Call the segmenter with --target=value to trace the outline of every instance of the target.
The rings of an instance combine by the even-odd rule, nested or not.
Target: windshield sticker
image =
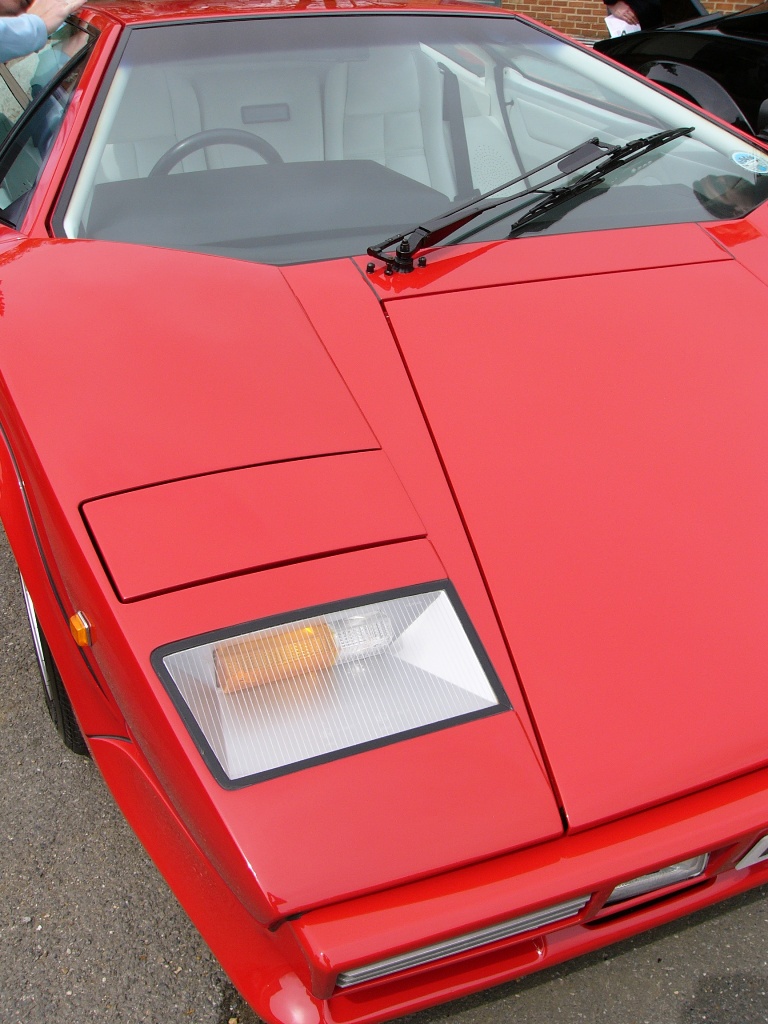
[[[750,172],[760,175],[768,174],[768,158],[763,157],[756,154],[745,152],[734,152],[732,156],[733,161],[743,169]]]

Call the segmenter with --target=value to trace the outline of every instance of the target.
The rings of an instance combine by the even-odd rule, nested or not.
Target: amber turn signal
[[[222,692],[229,693],[248,687],[257,686],[313,674],[331,667],[336,663],[338,652],[332,630],[324,622],[295,628],[263,633],[236,641],[223,642],[214,646],[213,653],[217,683]]]
[[[91,626],[83,612],[79,611],[71,616],[69,620],[70,631],[77,645],[81,647],[88,647],[92,644]]]

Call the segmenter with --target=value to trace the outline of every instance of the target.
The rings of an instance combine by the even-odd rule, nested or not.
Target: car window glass
[[[23,111],[23,107],[12,90],[4,78],[0,75],[0,146],[5,139]]]
[[[88,45],[88,35],[67,24],[56,32],[41,51],[8,62],[6,75],[0,81],[0,210],[5,221],[18,225],[29,196],[54,139],[82,68],[82,62],[73,66],[72,70],[48,92],[47,88],[71,60]]]
[[[34,98],[47,83],[75,56],[87,46],[89,38],[86,33],[74,25],[66,23],[50,36],[42,50],[9,61],[5,66],[5,71],[10,80],[27,98],[27,103]]]
[[[66,236],[109,239],[281,264],[362,254],[379,242],[489,191],[510,195],[511,207],[470,229],[472,238],[504,238],[514,217],[536,201],[562,156],[596,138],[604,153],[668,130],[675,135],[636,161],[617,168],[584,197],[530,228],[551,233],[709,220],[742,215],[766,197],[768,159],[754,146],[583,48],[510,16],[391,14],[281,16],[133,29],[88,137],[54,225]],[[560,186],[576,180],[584,164],[557,177]],[[444,243],[460,241],[465,235],[443,236]]]
[[[519,72],[539,84],[558,87],[572,94],[592,99],[604,99],[610,95],[589,76],[584,74],[556,59],[549,59],[546,52],[530,50],[520,54],[515,58],[514,63]]]

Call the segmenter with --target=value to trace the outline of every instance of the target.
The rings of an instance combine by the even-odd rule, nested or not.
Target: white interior
[[[318,206],[331,208],[328,225],[312,222],[305,231],[315,236],[347,227],[365,241],[350,241],[351,253],[379,241],[366,230],[427,216],[519,177],[514,194],[530,183],[524,176],[536,167],[599,135],[602,145],[616,145],[670,126],[691,125],[696,134],[673,142],[613,178],[611,185],[680,186],[689,205],[676,219],[706,219],[691,190],[704,173],[742,175],[733,157],[749,145],[592,55],[509,19],[525,43],[492,49],[458,41],[452,58],[450,45],[415,41],[340,47],[333,53],[317,48],[207,56],[132,63],[128,55],[116,75],[94,132],[63,222],[68,237],[100,237],[196,249],[198,240],[177,232],[178,217],[154,191],[115,195],[124,208],[115,228],[103,202],[89,227],[94,191],[104,184],[145,181],[158,160],[179,142],[211,129],[232,129],[260,137],[274,147],[285,165],[299,164],[306,172],[298,190],[318,189]],[[433,192],[435,206],[423,212],[418,193],[411,190],[410,205],[388,199],[368,223],[360,213],[366,201],[351,202],[348,226],[337,215],[339,196],[329,197],[311,176],[312,168],[335,163],[351,167],[355,161],[369,161]],[[170,175],[263,165],[265,158],[242,145],[213,143],[182,158],[170,170]],[[280,224],[247,219],[242,238],[298,234],[301,228],[290,224],[291,194],[273,177],[267,186],[257,185],[253,201],[287,212]],[[149,217],[148,230],[126,228],[126,208]],[[199,210],[220,201],[213,181],[196,203]],[[346,253],[309,247],[296,257],[301,260]],[[230,207],[253,206],[247,185],[241,194],[229,197]],[[667,212],[656,215],[651,203],[639,223],[663,223]],[[459,89],[460,111],[450,110],[449,83]],[[200,248],[217,232],[205,223],[200,228]],[[467,152],[471,181],[462,172],[464,144]],[[168,237],[153,229],[166,216]],[[667,209],[674,209],[675,196],[666,195]],[[382,180],[378,178],[373,192],[382,196]],[[146,214],[151,203],[156,204],[158,217]],[[349,187],[340,166],[341,191]],[[257,252],[255,258],[271,259],[269,253]],[[224,246],[230,235],[212,241]]]

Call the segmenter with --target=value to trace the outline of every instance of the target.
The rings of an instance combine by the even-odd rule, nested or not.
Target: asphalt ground
[[[124,821],[93,764],[64,750],[46,713],[13,562],[4,539],[0,538],[0,1024],[181,1024],[254,1024],[258,1020],[240,999]],[[744,895],[678,923],[514,983],[406,1018],[412,1024],[768,1024],[768,887]]]

